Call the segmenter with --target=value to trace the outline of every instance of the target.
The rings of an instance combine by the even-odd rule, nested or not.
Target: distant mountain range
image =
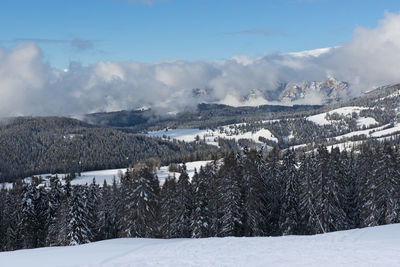
[[[345,81],[340,81],[332,77],[329,77],[324,80],[318,81],[285,82],[283,82],[274,90],[269,90],[258,88],[252,89],[237,100],[242,104],[236,106],[257,106],[261,104],[280,104],[284,105],[291,104],[330,104],[349,99],[350,93],[350,84]],[[213,103],[218,100],[212,98],[213,93],[213,89],[202,89],[196,88],[192,90],[192,97],[204,103]],[[229,105],[229,103],[223,102],[221,103]]]
[[[318,96],[322,99],[322,103],[324,104],[336,102],[343,100],[347,98],[349,94],[348,90],[349,88],[349,83],[343,81],[339,81],[334,78],[330,77],[323,81],[316,81],[294,82],[285,83],[282,87],[282,89],[279,95],[279,100],[285,103],[298,101],[313,96]]]

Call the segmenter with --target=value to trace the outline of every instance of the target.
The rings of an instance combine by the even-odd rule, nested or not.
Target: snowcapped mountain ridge
[[[304,99],[308,97],[319,96],[322,100],[323,104],[341,101],[341,100],[345,99],[348,94],[349,85],[347,82],[339,81],[332,77],[328,77],[326,80],[322,81],[291,82],[284,84],[283,89],[279,96],[279,100],[283,102],[293,102]]]

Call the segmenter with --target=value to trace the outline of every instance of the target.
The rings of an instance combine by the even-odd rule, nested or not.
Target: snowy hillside
[[[235,238],[177,239],[164,240],[158,239],[117,239],[97,242],[80,246],[43,248],[0,253],[0,260],[1,266],[23,267],[28,266],[32,267],[75,266],[204,266],[322,266],[380,266],[385,267],[400,266],[400,244],[398,240],[400,233],[400,224],[389,225],[331,233],[312,236],[294,236],[247,238]]]
[[[261,143],[258,138],[262,137],[266,139],[277,143],[278,139],[267,129],[261,129],[255,132],[247,131],[242,131],[237,128],[246,123],[240,123],[238,124],[234,124],[222,126],[218,127],[218,129],[207,129],[203,130],[197,129],[168,129],[157,131],[149,132],[148,135],[154,137],[161,137],[167,139],[174,139],[187,142],[191,142],[196,140],[197,137],[200,140],[205,140],[207,144],[214,145],[218,145],[218,138],[231,139],[238,141],[240,139],[247,139],[252,140],[257,143]]]
[[[111,169],[91,171],[82,172],[80,176],[78,176],[71,181],[71,185],[80,185],[91,184],[94,178],[96,184],[102,186],[105,180],[109,186],[113,183],[114,177],[118,183],[119,181],[120,175],[126,172],[127,168],[122,168],[118,169]],[[186,171],[190,179],[193,177],[195,170],[199,171],[201,166],[204,166],[212,161],[195,161],[185,163],[186,167]],[[156,173],[161,185],[163,184],[165,179],[169,176],[174,176],[178,178],[181,173],[171,172],[168,171],[168,166],[161,166]],[[43,180],[42,184],[50,185],[50,178],[56,176],[56,174],[40,174],[35,176],[39,177],[40,176]],[[61,183],[64,184],[65,180],[66,174],[57,174],[57,178],[61,179]],[[0,183],[0,188],[4,187],[7,188],[12,188],[12,183]],[[30,181],[32,178],[28,177],[23,180]]]
[[[353,107],[349,106],[351,107],[344,107],[332,110],[331,111],[315,115],[308,117],[307,119],[317,124],[318,125],[329,125],[335,123],[335,120],[331,119],[327,119],[327,115],[331,115],[336,114],[340,116],[351,117],[353,113],[359,114],[361,110],[365,110],[369,108],[361,107]],[[374,118],[366,117],[360,117],[357,121],[357,125],[361,126],[361,128],[364,124],[367,128],[371,125],[377,124],[377,123]]]

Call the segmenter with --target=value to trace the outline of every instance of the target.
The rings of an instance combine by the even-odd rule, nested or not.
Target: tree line
[[[220,157],[223,149],[197,142],[188,143],[177,141],[171,142],[157,138],[152,138],[127,132],[117,128],[93,126],[74,119],[58,117],[22,117],[10,119],[7,123],[0,123],[0,182],[12,182],[16,179],[42,173],[76,173],[88,170],[92,170],[122,168],[149,158],[157,159],[163,166],[173,162],[204,160],[209,160],[215,157]]]
[[[357,151],[340,151],[336,148],[330,151],[322,145],[309,154],[297,154],[292,149],[282,153],[275,149],[265,155],[262,151],[248,150],[227,153],[222,161],[216,161],[196,171],[191,181],[184,167],[178,177],[168,177],[161,187],[152,164],[138,164],[121,175],[120,180],[100,187],[96,184],[71,186],[68,179],[63,186],[57,178],[53,178],[48,186],[41,186],[35,178],[31,183],[16,181],[11,189],[0,190],[0,250],[7,250],[64,245],[75,245],[100,240],[123,237],[162,238],[192,238],[238,236],[274,236],[294,234],[307,235],[400,222],[400,156],[398,145],[388,142],[366,144]]]

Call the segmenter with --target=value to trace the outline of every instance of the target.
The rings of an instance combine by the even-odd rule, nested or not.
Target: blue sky
[[[70,61],[78,61],[85,65],[96,63],[101,60],[151,62],[173,59],[193,60],[212,60],[225,59],[237,55],[258,56],[276,52],[288,52],[340,45],[349,40],[356,25],[369,28],[375,27],[386,11],[394,13],[399,12],[399,1],[349,0],[271,0],[267,1],[205,0],[154,0],[71,0],[67,1],[55,0],[2,0],[0,11],[0,46],[11,47],[19,42],[34,41],[42,50],[45,61],[58,68],[67,68]]]

